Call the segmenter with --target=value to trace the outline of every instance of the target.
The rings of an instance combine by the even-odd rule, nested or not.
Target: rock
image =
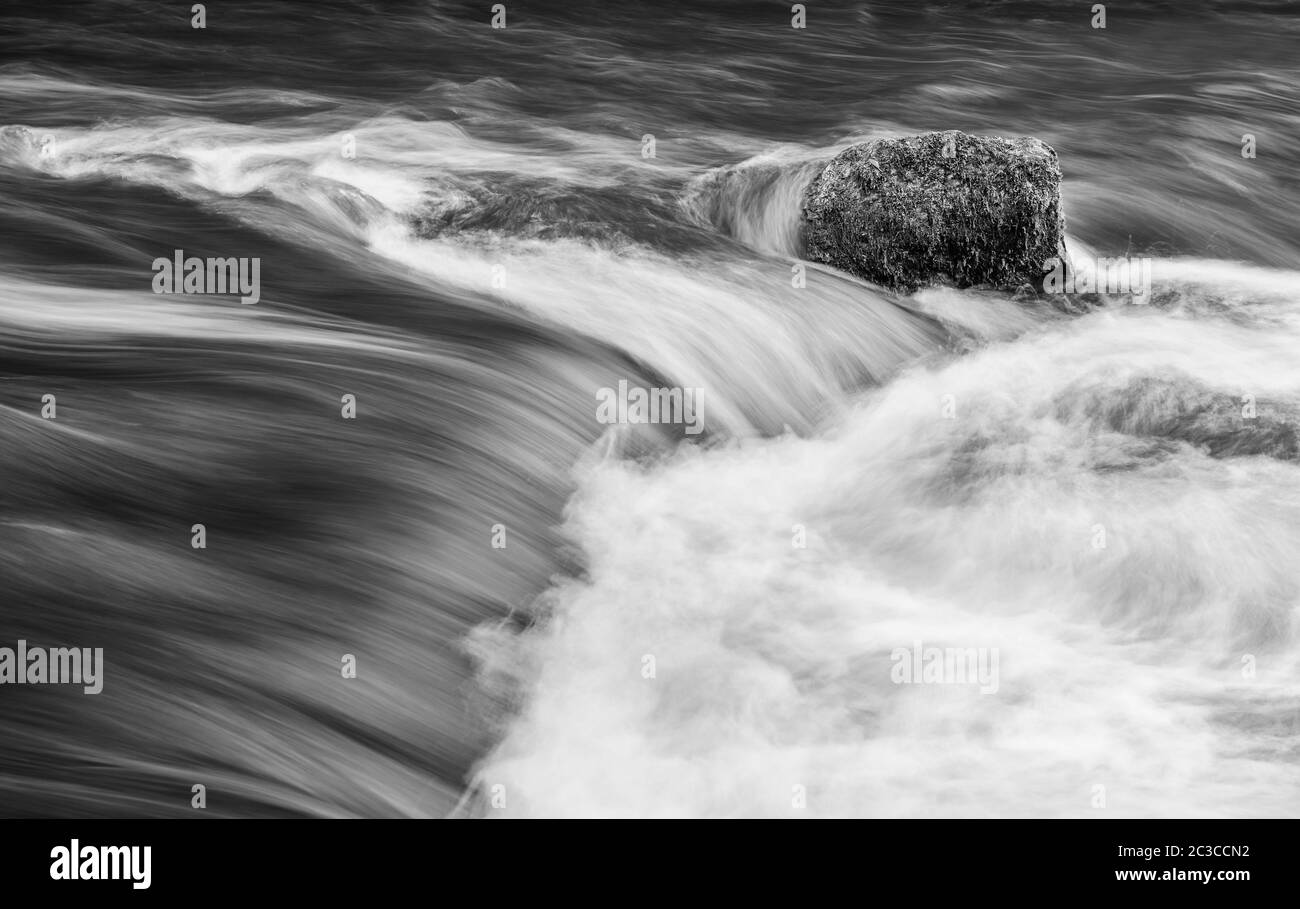
[[[1300,461],[1300,409],[1286,402],[1261,399],[1244,405],[1238,396],[1215,391],[1182,373],[1171,373],[1107,379],[1072,387],[1057,400],[1057,417],[1065,422],[1086,421],[1094,429],[1161,441],[1184,442],[1197,447],[1213,458],[1263,456],[1285,461]]]
[[[895,139],[882,139],[850,147],[832,159],[808,187],[804,198],[805,256],[887,287],[909,291],[933,283],[1013,289],[1028,284],[1041,289],[1045,261],[1063,255],[1059,189],[1061,175],[1055,150],[1037,139],[969,136],[956,130]]]

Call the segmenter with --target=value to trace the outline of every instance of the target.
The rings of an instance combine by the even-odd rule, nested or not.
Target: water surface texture
[[[807,28],[795,29],[785,2],[512,2],[495,30],[490,3],[211,2],[200,30],[186,4],[132,1],[14,3],[0,13],[0,645],[103,647],[104,688],[0,685],[0,814],[54,816],[193,816],[191,786],[207,786],[207,816],[1204,816],[1251,817],[1300,814],[1300,94],[1300,9],[1290,3],[1114,3],[1098,29],[1087,4],[996,2],[808,3]],[[1075,313],[1007,292],[932,288],[901,296],[809,262],[798,287],[801,193],[823,163],[853,142],[941,129],[1043,139],[1059,153],[1071,253],[1151,258],[1151,302],[1099,296]],[[151,262],[175,254],[260,259],[260,299],[153,293]],[[602,424],[597,394],[619,385],[700,389],[702,430]],[[898,684],[896,651],[933,647],[996,653],[997,684]]]

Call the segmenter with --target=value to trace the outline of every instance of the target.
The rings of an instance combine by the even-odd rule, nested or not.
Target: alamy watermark
[[[1044,261],[1044,293],[1069,293],[1132,294],[1134,304],[1143,305],[1150,301],[1152,260],[1148,258],[1106,257],[1072,259],[1067,263],[1055,256]]]
[[[54,648],[28,647],[26,640],[18,640],[16,648],[0,647],[0,684],[81,684],[85,694],[99,694],[103,687],[103,648],[58,647]]]
[[[703,389],[687,387],[655,388],[629,387],[627,380],[619,380],[617,389],[604,386],[596,391],[597,402],[596,419],[603,424],[684,424],[686,433],[694,435],[703,430]]]
[[[238,293],[243,304],[256,304],[260,298],[260,258],[210,257],[205,260],[197,257],[185,258],[183,250],[177,249],[171,259],[160,257],[153,260],[152,269],[155,273],[152,283],[153,292],[157,294],[202,294],[221,295]]]
[[[979,684],[981,694],[992,694],[997,692],[999,685],[999,650],[995,648],[957,648],[923,647],[921,641],[915,641],[913,648],[899,647],[891,651],[891,680],[896,684]]]
[[[55,846],[50,853],[51,858],[50,877],[55,880],[130,880],[134,890],[150,889],[151,881],[151,846],[82,846],[78,839],[71,839],[68,846]]]

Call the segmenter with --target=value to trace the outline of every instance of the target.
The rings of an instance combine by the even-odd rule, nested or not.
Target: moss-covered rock
[[[832,159],[807,189],[804,202],[806,257],[888,287],[907,290],[934,283],[1014,289],[1027,284],[1040,288],[1045,262],[1060,253],[1063,224],[1059,201],[1060,170],[1055,150],[1037,139],[970,136],[954,130],[896,139],[882,139],[850,147]]]

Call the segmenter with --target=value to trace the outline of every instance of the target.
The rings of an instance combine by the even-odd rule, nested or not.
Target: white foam
[[[1163,458],[1141,454],[1140,440],[1100,431],[1054,406],[1079,383],[1120,381],[1124,374],[1179,375],[1216,386],[1249,387],[1300,402],[1299,334],[1278,337],[1224,320],[1198,320],[1131,307],[1053,326],[933,369],[916,368],[863,400],[837,429],[816,439],[751,440],[724,450],[688,451],[654,470],[606,461],[586,465],[568,528],[587,554],[588,576],[560,584],[543,603],[544,622],[520,636],[485,630],[474,646],[489,671],[513,677],[525,699],[501,743],[475,774],[479,787],[505,786],[506,804],[490,812],[517,816],[1294,816],[1300,809],[1300,767],[1273,729],[1295,710],[1300,651],[1293,606],[1300,595],[1300,471],[1270,458],[1215,460],[1185,444]],[[962,685],[894,685],[890,650],[915,643],[999,650],[1001,682],[995,695]],[[795,525],[806,528],[807,549],[792,546]],[[943,396],[953,395],[955,419],[943,419]],[[1097,524],[1106,529],[1106,548],[1094,548]],[[1253,679],[1241,675],[1247,655],[1258,668]],[[643,675],[646,656],[655,658],[655,678]]]

